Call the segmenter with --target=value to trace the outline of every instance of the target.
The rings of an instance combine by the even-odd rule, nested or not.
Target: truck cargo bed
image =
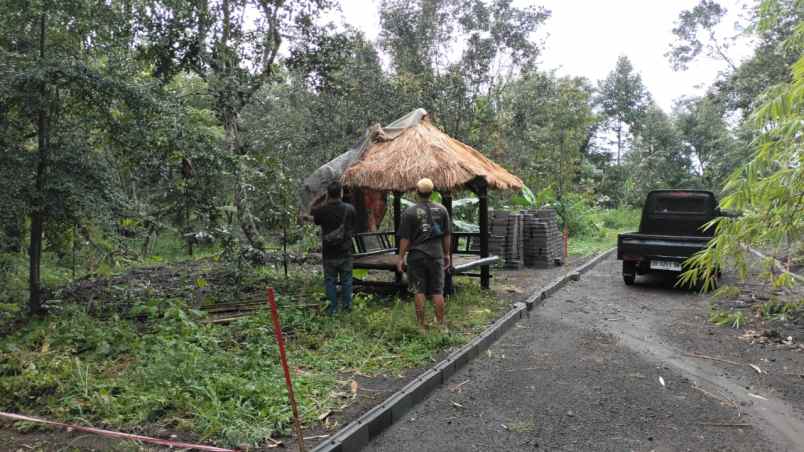
[[[680,262],[701,250],[705,249],[711,237],[703,236],[679,236],[644,234],[633,232],[618,235],[617,255],[618,259],[632,261],[637,260],[656,259]]]

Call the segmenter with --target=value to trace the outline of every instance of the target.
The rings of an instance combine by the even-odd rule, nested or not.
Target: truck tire
[[[633,285],[635,281],[636,275],[636,264],[633,262],[629,262],[623,261],[622,274],[623,272],[623,279],[626,285]]]

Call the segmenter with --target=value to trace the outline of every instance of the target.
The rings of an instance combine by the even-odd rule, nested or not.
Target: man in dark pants
[[[352,252],[352,236],[355,229],[356,212],[353,206],[342,201],[342,185],[336,180],[327,186],[327,198],[324,204],[313,208],[312,215],[314,222],[322,227],[322,256],[325,284],[325,291],[330,302],[328,313],[332,315],[336,313],[338,308],[338,302],[336,285],[339,278],[341,286],[342,306],[343,311],[350,311],[352,302],[352,271],[353,267]]]
[[[417,204],[406,209],[402,215],[399,234],[400,238],[399,256],[396,268],[402,273],[406,265],[409,285],[415,294],[416,314],[418,324],[422,330],[426,330],[424,304],[427,297],[432,297],[437,321],[442,330],[446,331],[445,306],[443,293],[444,283],[444,271],[451,266],[451,221],[445,207],[439,204],[430,202],[433,186],[431,179],[423,178],[417,184]]]

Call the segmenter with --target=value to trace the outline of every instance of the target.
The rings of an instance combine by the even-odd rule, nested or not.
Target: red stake
[[[564,226],[563,235],[563,239],[564,251],[563,253],[565,260],[568,256],[568,228],[566,224]]]
[[[274,330],[280,353],[280,358],[283,369],[287,387],[289,400],[291,405],[294,419],[294,427],[299,445],[299,452],[305,452],[304,439],[297,407],[294,396],[291,378],[286,356],[284,341],[279,318],[277,305],[275,299],[275,293],[273,287],[267,288],[267,298],[270,306]]]

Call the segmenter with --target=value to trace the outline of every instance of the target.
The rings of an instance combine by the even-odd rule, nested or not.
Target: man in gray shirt
[[[424,310],[424,302],[429,295],[435,307],[436,319],[442,329],[446,330],[445,309],[443,292],[444,280],[444,271],[451,266],[451,222],[447,211],[441,204],[429,202],[434,185],[430,179],[424,178],[417,183],[417,204],[406,209],[402,215],[399,232],[400,242],[397,270],[403,272],[407,261],[407,273],[409,284],[415,294],[416,318],[421,328],[426,329]]]

